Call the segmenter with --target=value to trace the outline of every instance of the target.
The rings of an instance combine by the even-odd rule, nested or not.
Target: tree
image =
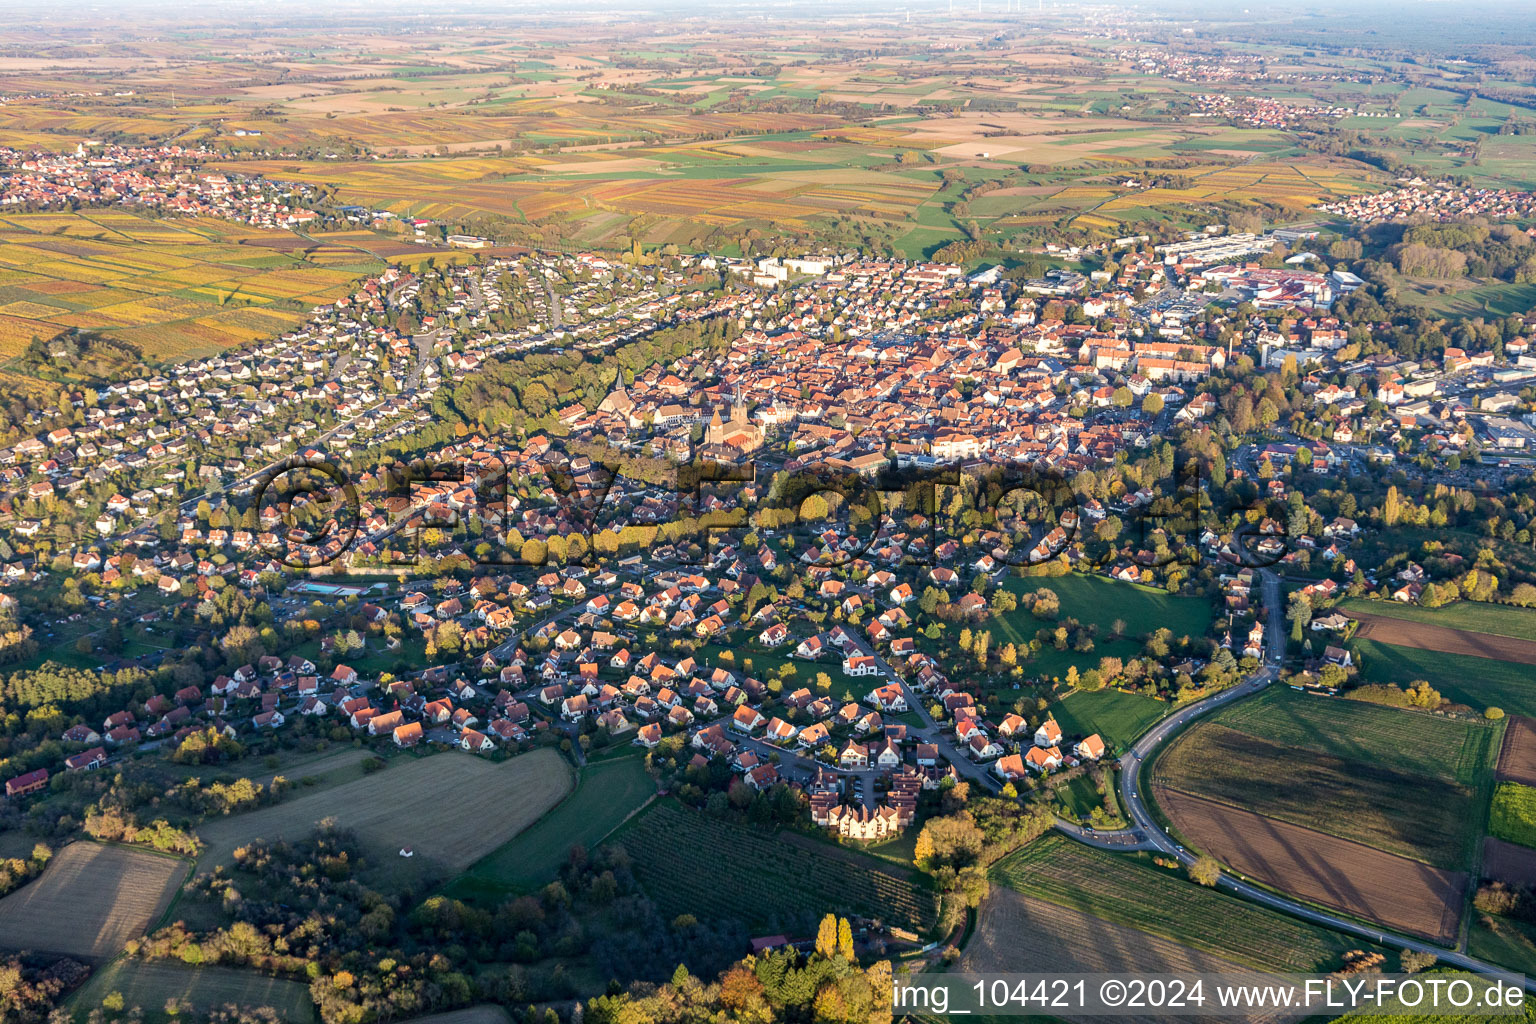
[[[1208,855],[1201,855],[1188,866],[1188,875],[1191,881],[1203,886],[1214,887],[1220,877],[1220,864],[1213,858]]]
[[[1163,397],[1159,394],[1154,392],[1146,395],[1142,401],[1142,411],[1150,415],[1156,415],[1161,413],[1164,409],[1165,404]]]
[[[817,954],[829,958],[835,955],[836,951],[838,934],[838,922],[836,916],[829,913],[823,917],[818,928],[815,949]]]
[[[919,832],[914,848],[914,860],[919,868],[925,868],[934,856],[934,846],[932,838],[925,829]]]
[[[837,942],[838,954],[849,961],[853,961],[855,957],[851,924],[847,918],[840,918],[838,924],[838,937]]]

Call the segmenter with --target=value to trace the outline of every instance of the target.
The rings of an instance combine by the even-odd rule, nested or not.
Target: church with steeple
[[[746,405],[737,399],[732,402],[730,419],[723,422],[718,407],[714,410],[705,432],[704,444],[709,447],[719,447],[738,457],[757,450],[766,442],[763,428],[749,418]]]

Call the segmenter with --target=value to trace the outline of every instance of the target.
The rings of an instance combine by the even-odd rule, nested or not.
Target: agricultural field
[[[1242,876],[1301,899],[1445,944],[1454,941],[1460,920],[1467,878],[1464,872],[1438,869],[1414,860],[1218,802],[1157,787],[1156,801],[1184,839]],[[1305,779],[1295,782],[1300,790],[1311,784]]]
[[[727,917],[739,919],[757,931],[802,930],[826,913],[869,915],[918,933],[926,932],[935,922],[937,895],[877,859],[810,841],[808,845],[787,841],[791,836],[726,822],[668,801],[658,803],[626,825],[609,841],[623,847],[633,859],[633,871],[667,917],[688,911],[702,918]]]
[[[311,307],[345,295],[360,276],[383,268],[383,262],[353,248],[318,245],[290,232],[245,227],[231,222],[194,219],[150,220],[122,210],[96,209],[72,213],[9,213],[0,218],[0,359],[19,356],[34,337],[45,341],[70,329],[82,329],[134,345],[151,361],[182,359],[218,351],[291,330],[303,322]]]
[[[975,929],[957,969],[967,974],[1021,973],[1068,974],[1085,972],[1104,973],[1244,973],[1243,964],[1164,938],[1005,888],[996,886],[981,905]],[[1259,1022],[1296,1020],[1297,1016],[1253,1012],[1244,1019]],[[1108,1024],[1125,1017],[1075,1016],[1071,1019]],[[1015,1017],[979,1018],[989,1024],[1020,1019]]]
[[[163,1011],[168,1000],[173,998],[182,1004],[183,1011],[205,1014],[231,1004],[244,1008],[272,1007],[285,1024],[308,1024],[317,1018],[306,983],[273,977],[250,970],[213,966],[189,966],[173,961],[148,961],[121,958],[100,970],[72,997],[69,1005],[81,1017],[112,992],[121,993],[125,1009],[143,1008],[145,1021],[157,1024],[175,1019]]]
[[[364,872],[387,882],[405,882],[457,874],[537,820],[572,789],[571,770],[556,751],[541,748],[499,763],[459,752],[393,759],[383,771],[262,809],[211,821],[197,830],[208,846],[198,862],[206,870],[232,861],[235,849],[254,839],[301,838],[328,817],[357,834],[371,858]],[[397,856],[403,847],[413,848],[411,859]]]
[[[1091,938],[1105,923],[1126,931],[1135,941],[1147,941],[1152,936],[1198,951],[1256,969],[1302,972],[1333,969],[1344,951],[1359,947],[1359,942],[1306,924],[1279,913],[1188,881],[1182,873],[1158,867],[1143,856],[1117,854],[1088,847],[1051,832],[993,866],[994,895],[1012,891],[1093,917],[1092,927],[1082,930]],[[1050,930],[1053,939],[1066,939],[1066,931]],[[1019,970],[998,965],[992,970]]]
[[[1496,705],[1512,715],[1536,716],[1536,675],[1529,666],[1463,654],[1425,650],[1356,637],[1351,643],[1361,682],[1405,685],[1414,680],[1425,679],[1447,699],[1479,710]]]
[[[511,1024],[512,1019],[507,1010],[494,1004],[484,1004],[459,1010],[411,1019],[404,1024]]]
[[[1482,871],[1483,876],[1519,886],[1536,886],[1536,851],[1529,847],[1490,836],[1484,840]]]
[[[1070,736],[1100,734],[1110,751],[1123,751],[1169,710],[1169,705],[1152,698],[1113,689],[1102,689],[1097,691],[1076,691],[1067,695],[1050,709],[1064,733]]]
[[[447,888],[455,898],[493,900],[506,894],[533,890],[554,878],[567,859],[572,845],[595,846],[655,793],[655,784],[644,770],[643,759],[637,754],[590,762],[581,768],[575,788],[564,800],[503,845],[476,862]]]
[[[1524,717],[1513,717],[1509,721],[1504,734],[1496,769],[1496,778],[1529,786],[1536,786],[1536,720]]]
[[[1215,801],[1441,867],[1454,868],[1465,864],[1480,824],[1481,808],[1475,788],[1377,763],[1273,742],[1213,723],[1202,723],[1185,732],[1155,762],[1152,779],[1158,787]]]
[[[1343,701],[1297,692],[1285,687],[1271,687],[1260,694],[1227,707],[1208,719],[1225,727],[1280,744],[1309,749],[1344,758],[1368,761],[1403,772],[1468,786],[1476,785],[1484,775],[1495,728],[1473,721],[1449,720],[1361,702]]]
[[[155,924],[190,871],[191,864],[182,859],[145,850],[78,841],[58,852],[39,878],[0,899],[0,946],[58,953],[90,961],[109,960],[129,940],[140,935]]]
[[[1536,788],[1512,782],[1500,782],[1495,789],[1490,814],[1489,831],[1494,837],[1524,846],[1536,848]]]
[[[1422,621],[1415,621],[1354,611],[1350,615],[1359,622],[1354,638],[1390,645],[1536,666],[1536,640],[1530,639],[1531,634],[1497,634],[1458,628]],[[1530,624],[1536,627],[1536,616],[1532,616]]]

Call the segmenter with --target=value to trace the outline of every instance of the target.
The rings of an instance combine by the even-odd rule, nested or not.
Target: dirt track
[[[1496,770],[1496,778],[1536,787],[1536,719],[1525,717],[1511,717],[1502,742]]]
[[[1198,797],[1159,787],[1155,798],[1186,840],[1248,878],[1309,901],[1449,945],[1455,938],[1465,894],[1466,874],[1433,868],[1419,862]]]
[[[1462,655],[1467,655],[1536,666],[1536,641],[1459,629],[1351,611],[1350,616],[1360,623],[1355,637],[1399,646]]]

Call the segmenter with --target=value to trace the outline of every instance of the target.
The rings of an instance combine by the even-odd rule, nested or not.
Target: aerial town
[[[1119,978],[1452,979],[1522,997],[1536,961],[1536,248],[1536,89],[1524,64],[1433,14],[1375,37],[1290,16],[1009,4],[962,14],[930,5],[880,28],[792,3],[779,23],[625,10],[599,28],[579,16],[341,11],[298,24],[165,6],[104,17],[116,40],[27,19],[0,61],[0,890],[0,1021],[565,1024],[931,1020],[964,1013],[1103,1016],[1105,990],[1067,1006],[987,987],[991,978]],[[1359,1005],[1296,1003],[1224,1020],[1357,1020]],[[1399,1002],[1388,1019],[1441,1021]]]

